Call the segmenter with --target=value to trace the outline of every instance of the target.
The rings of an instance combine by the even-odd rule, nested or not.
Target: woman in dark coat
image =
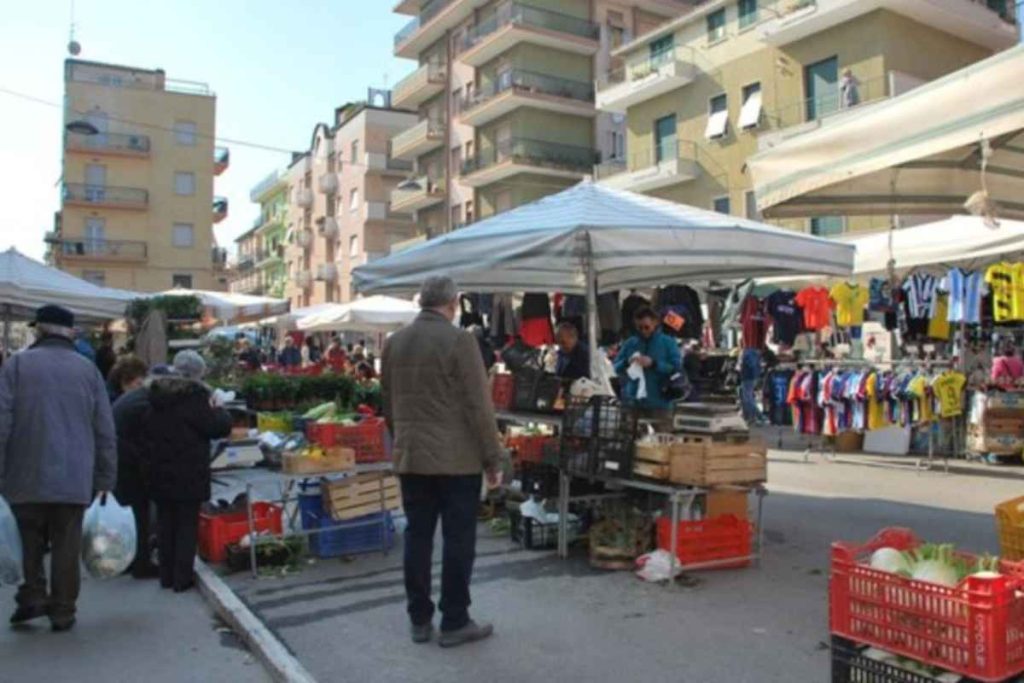
[[[149,385],[149,404],[145,420],[145,429],[148,448],[143,461],[146,484],[157,507],[160,578],[162,586],[181,593],[193,586],[193,566],[196,550],[200,505],[211,497],[211,440],[228,436],[233,425],[229,411],[211,405],[211,390],[200,380],[207,369],[202,357],[194,351],[181,351],[173,358],[176,375],[157,379]]]
[[[148,449],[145,419],[149,409],[148,387],[142,386],[122,394],[114,403],[112,408],[117,435],[118,456],[117,481],[115,489],[115,497],[122,504],[131,506],[136,523],[137,549],[136,557],[130,568],[133,577],[143,579],[157,576],[156,566],[151,561],[150,542],[150,497],[143,479],[142,462]]]

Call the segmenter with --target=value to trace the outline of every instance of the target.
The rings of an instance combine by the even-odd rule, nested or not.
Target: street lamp
[[[95,125],[85,120],[77,120],[66,123],[65,128],[67,132],[83,135],[90,136],[98,135],[100,131]]]

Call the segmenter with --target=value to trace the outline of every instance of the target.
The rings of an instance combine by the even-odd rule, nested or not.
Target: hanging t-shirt
[[[894,299],[892,293],[892,284],[889,279],[879,278],[871,278],[869,285],[869,307],[871,311],[887,312],[893,310],[894,306]]]
[[[935,277],[925,273],[914,273],[904,282],[903,289],[907,296],[906,302],[909,316],[914,319],[925,319],[930,316],[933,299],[937,288],[937,281]]]
[[[1024,262],[1017,262],[1012,267],[1012,276],[1014,293],[1013,306],[1013,320],[1019,321],[1024,319]]]
[[[817,331],[829,326],[830,322],[832,302],[828,290],[822,287],[809,287],[800,291],[796,297],[797,304],[802,307],[804,314],[804,328],[809,331]]]
[[[839,326],[845,327],[860,326],[864,321],[864,310],[869,301],[869,291],[857,284],[851,284],[847,282],[841,282],[833,287],[830,294],[836,308],[836,321]]]
[[[949,293],[949,303],[948,318],[949,322],[973,324],[979,324],[981,320],[981,303],[984,292],[983,274],[977,271],[967,271],[959,268],[955,268],[950,270],[942,282],[941,289]]]
[[[938,402],[940,416],[944,418],[956,417],[962,414],[963,407],[962,394],[967,378],[960,372],[950,371],[941,374],[932,384],[933,391]]]
[[[950,325],[948,318],[948,305],[949,295],[944,293],[938,292],[934,298],[932,315],[928,323],[928,329],[927,336],[932,339],[939,340],[949,340],[951,332]]]
[[[908,384],[906,392],[911,396],[912,410],[912,419],[914,423],[931,422],[933,418],[929,390],[930,389],[928,379],[923,375],[915,375]]]
[[[788,290],[779,290],[768,297],[765,301],[765,310],[773,322],[773,342],[787,346],[792,346],[803,325],[803,312],[796,300],[796,293]]]
[[[1016,313],[1016,307],[1017,293],[1014,279],[1017,274],[1015,265],[1003,262],[989,267],[985,275],[985,281],[989,286],[993,298],[994,318],[995,322],[1003,322],[1013,320]],[[1017,281],[1021,280],[1018,274]]]
[[[762,302],[754,296],[748,296],[743,302],[740,313],[740,318],[742,326],[742,344],[744,349],[760,349],[764,347],[766,334],[766,318]]]
[[[888,424],[885,415],[884,404],[882,400],[882,392],[880,386],[880,375],[876,372],[870,372],[866,380],[865,387],[865,392],[867,429],[871,431],[885,428]]]

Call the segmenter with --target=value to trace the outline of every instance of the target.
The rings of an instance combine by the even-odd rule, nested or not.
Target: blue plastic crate
[[[309,536],[309,546],[311,554],[320,558],[338,557],[391,549],[394,543],[395,528],[391,516],[388,512],[383,514],[383,523],[381,523],[382,515],[378,513],[342,522],[335,521],[326,513],[318,518],[319,528],[325,528],[342,525],[361,525],[321,532]]]

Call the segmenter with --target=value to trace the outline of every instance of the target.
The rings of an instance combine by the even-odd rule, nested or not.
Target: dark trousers
[[[169,501],[157,500],[157,509],[159,566],[161,586],[184,590],[193,584],[193,567],[196,554],[200,501]]]
[[[148,497],[140,496],[133,502],[131,506],[136,526],[136,556],[132,563],[131,568],[134,574],[141,574],[151,567],[151,503]]]
[[[404,561],[405,582],[410,620],[418,626],[432,621],[435,608],[431,598],[431,577],[433,544],[438,518],[441,522],[443,544],[440,610],[442,614],[441,631],[461,629],[469,621],[470,585],[475,555],[477,515],[481,488],[481,475],[447,476],[401,475],[402,500],[408,524],[405,534]]]
[[[16,597],[17,604],[24,608],[47,607],[52,620],[66,620],[76,614],[76,603],[80,590],[80,562],[83,518],[85,506],[62,504],[17,504],[12,506],[22,540],[24,583],[19,587]],[[50,589],[48,595],[44,559],[48,541],[51,550]]]

